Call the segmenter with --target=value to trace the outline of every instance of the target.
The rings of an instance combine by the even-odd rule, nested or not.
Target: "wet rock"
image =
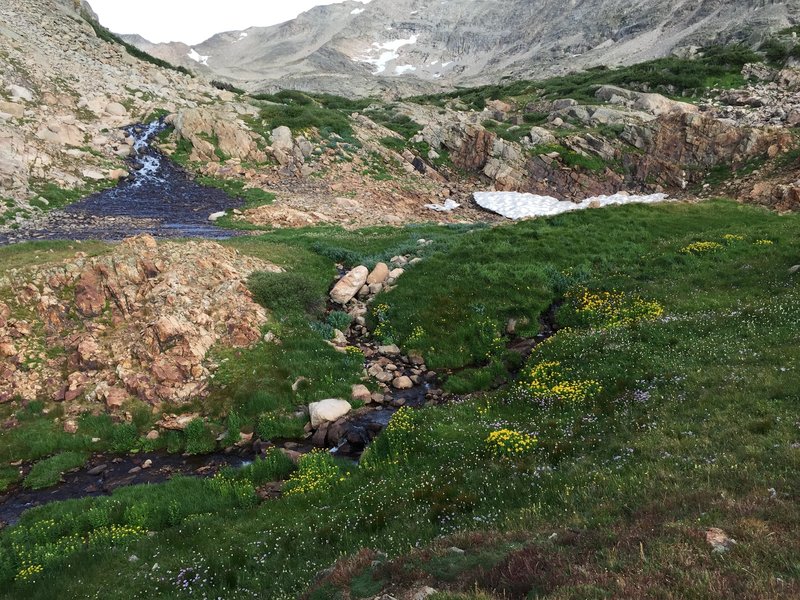
[[[87,474],[91,476],[96,476],[101,474],[108,469],[108,465],[104,463],[96,466],[88,470]]]
[[[326,421],[327,422],[322,422],[314,433],[311,439],[311,442],[314,446],[323,448],[327,446],[328,438],[328,432],[331,423]]]

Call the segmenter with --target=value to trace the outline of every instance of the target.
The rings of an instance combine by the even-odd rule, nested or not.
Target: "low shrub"
[[[213,435],[204,421],[200,418],[195,418],[187,426],[184,432],[186,443],[185,451],[189,454],[202,454],[212,452],[216,447],[216,443]]]
[[[352,317],[348,313],[341,311],[333,311],[327,315],[327,323],[335,329],[345,332],[349,327],[352,321]]]
[[[271,448],[263,458],[258,458],[251,464],[239,469],[231,469],[224,471],[226,477],[246,480],[256,486],[268,482],[285,480],[296,468],[292,461],[277,448]]]

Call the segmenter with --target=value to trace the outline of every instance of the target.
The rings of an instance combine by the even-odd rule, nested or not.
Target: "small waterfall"
[[[237,235],[236,231],[217,227],[207,219],[211,214],[236,208],[243,204],[243,200],[231,198],[220,189],[201,186],[182,168],[160,152],[151,142],[169,126],[161,119],[149,123],[130,125],[123,130],[133,139],[133,151],[128,161],[130,176],[115,187],[91,195],[61,210],[49,213],[34,224],[0,236],[0,244],[33,240],[78,239],[118,240],[138,234],[146,233],[163,238],[181,238],[196,237],[214,239],[222,239]]]
[[[146,181],[166,182],[163,178],[158,176],[161,169],[164,156],[150,145],[151,141],[168,127],[163,120],[159,119],[148,124],[136,124],[125,128],[125,132],[134,139],[133,148],[134,152],[132,160],[139,165],[138,169],[132,173],[133,185],[139,187]]]

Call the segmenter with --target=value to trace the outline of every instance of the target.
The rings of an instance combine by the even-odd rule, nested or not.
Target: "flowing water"
[[[129,125],[124,131],[134,139],[132,155],[128,162],[131,175],[116,187],[93,194],[61,210],[55,210],[15,231],[0,234],[0,244],[36,240],[117,240],[145,232],[160,238],[200,237],[210,239],[230,238],[235,232],[217,227],[208,220],[209,215],[241,206],[242,202],[232,198],[220,190],[199,185],[180,167],[157,150],[150,142],[167,127],[161,119],[148,124]]]

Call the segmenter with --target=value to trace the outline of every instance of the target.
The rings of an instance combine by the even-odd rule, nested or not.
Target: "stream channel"
[[[162,119],[148,124],[135,124],[124,129],[134,141],[132,154],[128,161],[130,176],[115,187],[88,196],[63,209],[51,211],[23,225],[17,230],[0,233],[0,245],[37,240],[98,240],[117,241],[134,235],[146,233],[158,238],[188,238],[223,239],[237,235],[236,231],[218,227],[208,220],[211,214],[240,207],[243,202],[229,196],[221,190],[196,183],[188,173],[150,144],[167,126]]]

